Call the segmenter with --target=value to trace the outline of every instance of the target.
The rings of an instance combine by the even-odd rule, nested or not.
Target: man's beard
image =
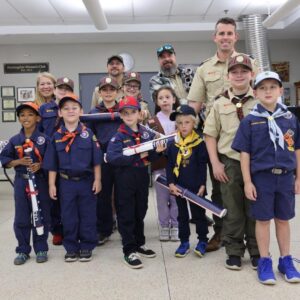
[[[164,75],[167,77],[169,77],[176,74],[177,68],[176,64],[175,66],[174,64],[171,68],[167,68],[161,67],[161,71],[163,74]]]

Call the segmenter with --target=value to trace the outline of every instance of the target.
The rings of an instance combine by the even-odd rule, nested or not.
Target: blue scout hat
[[[195,117],[196,117],[196,115],[195,110],[191,107],[187,105],[181,105],[175,110],[177,111],[172,112],[169,118],[170,118],[171,121],[175,121],[177,116],[178,115],[191,115]]]
[[[59,102],[58,107],[59,105],[59,109],[61,109],[65,103],[65,102],[70,101],[72,101],[78,103],[82,109],[82,105],[77,95],[73,94],[75,93],[68,92]]]
[[[39,108],[37,104],[33,102],[27,102],[23,103],[16,108],[16,112],[18,117],[20,113],[24,108],[29,108],[33,110],[37,115],[40,115],[39,110]]]
[[[119,103],[119,111],[121,111],[126,108],[135,109],[135,110],[139,110],[141,109],[140,105],[138,101],[135,97],[129,96],[124,96]]]

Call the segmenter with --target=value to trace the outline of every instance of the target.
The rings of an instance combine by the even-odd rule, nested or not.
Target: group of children
[[[112,232],[113,223],[112,198],[114,198],[119,230],[122,240],[124,261],[129,267],[137,269],[143,266],[140,256],[155,257],[155,252],[147,247],[144,232],[144,220],[148,206],[149,166],[151,162],[154,175],[167,175],[168,190],[156,185],[157,202],[161,241],[181,241],[175,252],[175,257],[184,257],[190,252],[190,212],[196,227],[198,241],[193,251],[202,258],[206,252],[208,228],[205,210],[198,206],[183,199],[177,184],[200,196],[206,195],[206,183],[207,163],[210,158],[215,178],[221,182],[223,204],[228,212],[223,221],[222,238],[228,256],[224,264],[229,269],[240,270],[245,249],[249,251],[252,268],[257,270],[259,282],[273,285],[276,281],[269,252],[270,234],[270,222],[274,217],[280,254],[278,268],[288,282],[300,282],[300,276],[293,264],[293,259],[290,254],[290,234],[289,221],[295,214],[295,193],[300,193],[300,131],[298,119],[283,105],[276,102],[282,93],[282,84],[278,74],[271,72],[260,73],[256,78],[252,89],[253,74],[251,62],[248,56],[240,54],[230,59],[228,66],[228,76],[231,87],[218,96],[205,122],[203,135],[197,131],[197,117],[194,108],[180,104],[174,92],[170,87],[162,87],[154,94],[156,114],[152,119],[144,101],[139,100],[141,84],[139,73],[130,72],[124,76],[124,97],[117,102],[118,84],[111,77],[103,77],[99,84],[99,94],[101,101],[90,113],[119,113],[120,117],[110,121],[81,124],[82,106],[77,96],[73,94],[73,82],[67,78],[58,79],[56,88],[64,87],[63,93],[56,92],[56,100],[51,99],[39,108],[34,103],[24,103],[17,108],[17,114],[22,127],[20,133],[10,139],[0,156],[2,166],[15,168],[15,198],[16,208],[14,226],[15,234],[18,241],[16,265],[24,264],[29,257],[31,224],[29,195],[27,189],[27,167],[37,175],[39,195],[45,231],[40,237],[33,228],[33,244],[37,262],[47,262],[47,239],[50,228],[50,197],[56,202],[60,200],[63,243],[66,250],[65,261],[90,261],[96,245],[107,241]],[[166,135],[176,133],[176,138],[166,145],[158,142],[154,150],[129,156],[123,154],[123,148],[140,145],[157,137],[153,130]],[[24,149],[30,147],[34,150],[31,158],[24,157]],[[146,120],[152,130],[140,124]]]

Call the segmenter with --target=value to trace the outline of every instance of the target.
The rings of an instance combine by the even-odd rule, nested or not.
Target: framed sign
[[[15,97],[15,87],[13,86],[2,86],[1,89],[1,96],[4,97]]]
[[[17,88],[17,96],[18,102],[28,102],[32,101],[32,103],[35,99],[35,88],[33,87],[19,87],[21,88]]]
[[[14,111],[2,111],[2,122],[16,122],[16,112]]]
[[[289,62],[275,62],[273,63],[272,64],[272,70],[278,73],[280,77],[283,82],[289,82],[289,77],[290,79],[289,73],[290,65],[289,67]]]
[[[8,110],[15,109],[16,107],[16,103],[15,98],[3,98],[2,101],[2,110]]]

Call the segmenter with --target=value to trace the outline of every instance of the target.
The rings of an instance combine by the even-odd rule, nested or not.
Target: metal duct
[[[262,23],[265,16],[261,15],[247,15],[243,17],[243,24],[245,32],[246,53],[256,58],[259,64],[261,71],[271,70],[268,48],[266,28],[264,28]]]

